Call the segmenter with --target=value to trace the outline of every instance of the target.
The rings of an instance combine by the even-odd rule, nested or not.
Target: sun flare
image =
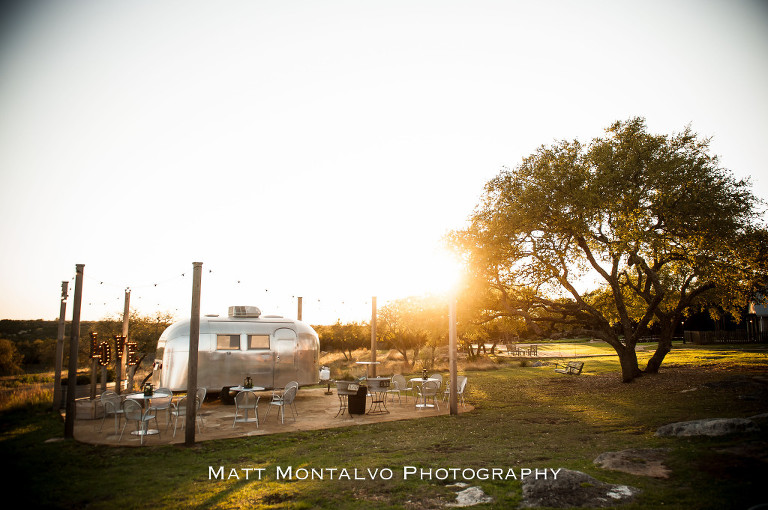
[[[405,266],[398,269],[402,276],[403,286],[408,289],[410,294],[429,294],[444,295],[455,292],[463,277],[463,268],[456,258],[448,251],[441,249],[436,249],[432,253],[416,254]]]

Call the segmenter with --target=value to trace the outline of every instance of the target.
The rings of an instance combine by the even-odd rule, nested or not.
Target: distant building
[[[745,317],[739,322],[724,316],[716,322],[704,312],[695,315],[685,321],[684,343],[705,344],[768,343],[768,298],[761,296],[748,304]],[[714,330],[706,323],[713,323]]]
[[[768,331],[768,299],[762,297],[762,300],[752,301],[749,305],[747,321],[747,327],[755,333],[764,333]]]

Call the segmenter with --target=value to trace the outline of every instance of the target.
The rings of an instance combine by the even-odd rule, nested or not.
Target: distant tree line
[[[13,320],[5,319],[0,321],[0,375],[13,374],[32,369],[49,370],[55,367],[55,355],[58,332],[58,321],[34,320]],[[132,310],[129,319],[129,330],[128,341],[136,342],[140,358],[153,360],[158,338],[174,319],[173,315],[168,313],[158,313],[154,315],[142,315]],[[95,331],[99,342],[106,341],[110,343],[114,352],[114,336],[122,333],[122,317],[113,316],[97,321],[83,321],[80,325],[80,333],[78,367],[90,367],[90,333]],[[65,328],[64,366],[67,367],[69,351],[68,347],[71,336],[71,322],[67,321]]]
[[[346,360],[352,360],[352,352],[358,349],[365,348],[370,348],[370,325],[367,323],[361,323],[355,322],[343,324],[338,320],[334,325],[327,325],[313,326],[320,339],[320,346],[321,350],[332,352],[342,352]]]
[[[428,369],[434,367],[439,347],[448,345],[448,300],[446,296],[428,294],[421,296],[413,296],[392,301],[377,309],[377,340],[379,349],[394,349],[411,368],[418,363]],[[503,317],[487,318],[476,296],[472,299],[471,290],[467,287],[458,301],[457,322],[458,349],[471,357],[495,351],[497,345],[540,338],[542,332],[533,328],[522,319]],[[342,323],[338,321],[332,325],[313,325],[320,338],[321,350],[327,351],[342,352],[346,360],[353,361],[353,351],[360,349],[370,349],[371,341],[370,323],[364,322]],[[566,325],[555,325],[547,331],[550,337],[562,337],[584,335],[583,328]]]

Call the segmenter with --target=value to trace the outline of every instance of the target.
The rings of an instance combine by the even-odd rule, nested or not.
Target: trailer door
[[[296,352],[297,336],[294,330],[286,328],[281,328],[276,330],[274,334],[276,355],[275,358],[274,383],[274,388],[284,388],[287,383],[295,380],[298,381],[296,370]]]

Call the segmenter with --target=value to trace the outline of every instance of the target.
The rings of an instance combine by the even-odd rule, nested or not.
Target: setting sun
[[[455,291],[463,276],[462,267],[452,254],[443,249],[437,248],[430,254],[425,254],[418,258],[414,258],[411,263],[399,269],[403,276],[401,280],[405,287],[413,290],[415,294],[447,294]]]

